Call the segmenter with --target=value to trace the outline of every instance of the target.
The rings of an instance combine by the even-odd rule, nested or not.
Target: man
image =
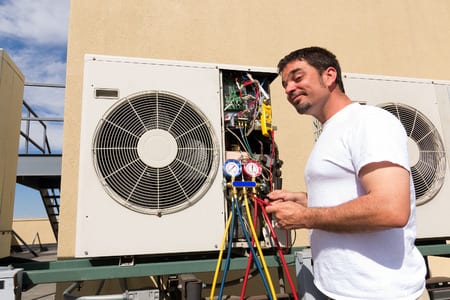
[[[279,62],[278,68],[288,100],[300,114],[312,115],[323,124],[323,130],[310,155],[305,170],[305,179],[308,193],[277,190],[267,194],[271,202],[266,212],[273,213],[280,228],[289,229],[310,228],[310,240],[314,269],[315,285],[327,296],[334,299],[418,299],[424,291],[426,269],[423,257],[414,245],[415,235],[415,194],[410,174],[406,135],[402,125],[394,116],[380,108],[353,103],[345,94],[339,64],[334,54],[323,48],[311,47],[291,52]]]

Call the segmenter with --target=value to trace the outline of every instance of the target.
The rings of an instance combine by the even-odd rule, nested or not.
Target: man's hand
[[[275,190],[268,194],[267,197],[272,203],[265,208],[268,213],[273,213],[276,220],[276,226],[282,229],[295,229],[304,228],[304,224],[301,224],[301,216],[303,212],[307,206],[307,194],[303,192],[290,192],[283,190]]]
[[[290,201],[295,202],[302,205],[306,207],[307,205],[307,194],[304,192],[290,192],[283,190],[274,190],[267,195],[267,198],[271,201]]]
[[[307,208],[301,204],[293,201],[286,201],[279,200],[272,202],[272,204],[267,206],[266,209],[267,213],[272,213],[276,221],[275,225],[279,228],[284,229],[295,229],[306,228],[305,224],[302,223],[302,216]]]

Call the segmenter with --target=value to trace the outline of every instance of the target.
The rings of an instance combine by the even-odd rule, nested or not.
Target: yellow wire
[[[248,194],[244,193],[244,200],[247,214],[249,223],[252,233],[254,237],[255,245],[256,245],[263,265],[264,271],[266,275],[270,290],[272,294],[273,298],[273,300],[277,299],[275,290],[272,281],[270,274],[268,270],[266,262],[260,246],[257,234],[252,221],[251,214],[249,207],[247,195]]]
[[[228,230],[229,230],[232,218],[232,213],[231,210],[227,221],[225,230],[219,255],[218,262],[217,260],[216,268],[212,284],[210,295],[210,299],[213,299],[214,297],[215,288],[220,270],[222,259],[223,253],[225,248],[225,244],[227,239],[228,234]]]

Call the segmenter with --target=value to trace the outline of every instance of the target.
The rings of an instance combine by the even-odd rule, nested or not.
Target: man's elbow
[[[409,208],[408,209],[404,210],[406,209],[399,210],[392,212],[390,220],[391,226],[395,228],[400,228],[405,227],[408,223],[410,218],[410,214],[411,212]]]

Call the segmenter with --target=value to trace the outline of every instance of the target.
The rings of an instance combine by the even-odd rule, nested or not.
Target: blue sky
[[[26,82],[36,83],[65,84],[68,18],[69,14],[69,0],[0,0],[0,48],[4,49],[24,74]],[[62,118],[64,107],[64,89],[33,87],[25,87],[24,99],[41,118]],[[38,192],[17,184],[15,201],[14,218],[46,217],[42,201]],[[62,134],[63,124],[59,122],[47,122],[47,133],[52,153],[62,153]],[[32,126],[30,133],[35,139],[42,140],[43,133],[40,127]],[[21,140],[19,152],[23,151],[24,142]]]

